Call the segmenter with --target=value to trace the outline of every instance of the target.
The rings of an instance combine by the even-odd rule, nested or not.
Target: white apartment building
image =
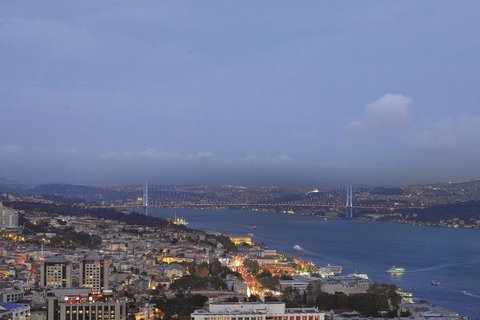
[[[285,308],[285,302],[268,302],[264,303],[258,302],[242,302],[240,303],[211,303],[207,309],[202,309],[196,310],[191,314],[192,320],[324,320],[325,312],[320,311],[316,308]]]
[[[346,277],[332,277],[322,281],[321,290],[327,293],[331,294],[335,294],[336,292],[340,292],[346,295],[355,294],[366,293],[372,284],[372,281],[367,279]]]
[[[2,289],[4,290],[0,290],[0,302],[16,302],[24,297],[24,292],[23,290],[11,289]]]
[[[19,216],[17,211],[13,209],[6,207],[0,202],[0,230],[14,230],[18,229],[18,224]]]
[[[97,319],[108,320],[126,320],[127,316],[127,298],[118,298],[108,295],[104,295],[92,294],[91,289],[55,289],[47,293],[47,316],[46,320],[93,320]]]

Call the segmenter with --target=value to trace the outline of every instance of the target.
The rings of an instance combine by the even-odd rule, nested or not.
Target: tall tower
[[[346,204],[345,215],[347,219],[349,219],[353,218],[353,187],[351,186],[347,186],[346,199]]]
[[[144,186],[143,203],[145,214],[146,215],[148,215],[148,182],[146,182]]]
[[[0,229],[3,230],[14,230],[18,229],[18,227],[19,215],[17,211],[3,206],[2,202],[0,202]]]
[[[72,286],[71,276],[71,272],[72,268],[71,263],[63,257],[59,256],[55,256],[45,260],[41,268],[41,286],[44,287],[63,288],[67,288]]]
[[[82,261],[80,265],[80,287],[88,288],[92,290],[92,292],[98,294],[103,293],[103,291],[109,289],[109,261],[103,257],[99,255],[95,254],[91,254]]]

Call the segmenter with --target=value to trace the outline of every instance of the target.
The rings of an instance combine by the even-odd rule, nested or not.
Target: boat
[[[252,229],[257,229],[257,227],[258,226],[254,225],[253,224]]]
[[[336,266],[328,264],[327,265],[327,266],[322,267],[321,266],[322,270],[331,272],[334,275],[338,275],[342,273],[343,269],[341,266]]]
[[[402,267],[397,267],[393,266],[386,271],[386,272],[391,274],[393,275],[397,275],[405,273],[405,269]]]
[[[287,214],[293,214],[291,215],[295,214],[294,210],[290,209],[288,209],[287,212]]]
[[[294,249],[298,252],[303,254],[304,253],[304,249],[298,245],[294,245],[293,248]]]
[[[348,274],[347,277],[352,278],[363,279],[368,280],[369,278],[367,274],[359,274],[355,272],[356,273],[350,274]]]
[[[431,284],[435,286],[439,286],[440,284],[440,282],[436,280],[432,280],[431,283]]]
[[[177,217],[175,212],[174,220],[173,218],[172,223],[172,224],[177,225],[181,225],[185,226],[189,224],[188,223],[185,219],[186,218],[181,217]]]

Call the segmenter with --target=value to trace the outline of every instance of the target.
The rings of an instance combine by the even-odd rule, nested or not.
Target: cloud
[[[369,135],[376,132],[385,131],[389,131],[397,129],[403,126],[409,120],[409,108],[413,101],[412,99],[400,94],[386,94],[375,101],[367,104],[363,116],[359,119],[352,120],[346,125],[346,129],[349,134],[353,136],[363,135]]]

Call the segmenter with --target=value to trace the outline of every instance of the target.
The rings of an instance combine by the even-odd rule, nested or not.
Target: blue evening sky
[[[391,184],[480,179],[480,4],[479,0],[423,1],[146,1],[33,1],[1,1],[0,9],[0,177],[33,182],[106,183],[139,183],[147,179],[156,183],[260,184],[304,185]]]

